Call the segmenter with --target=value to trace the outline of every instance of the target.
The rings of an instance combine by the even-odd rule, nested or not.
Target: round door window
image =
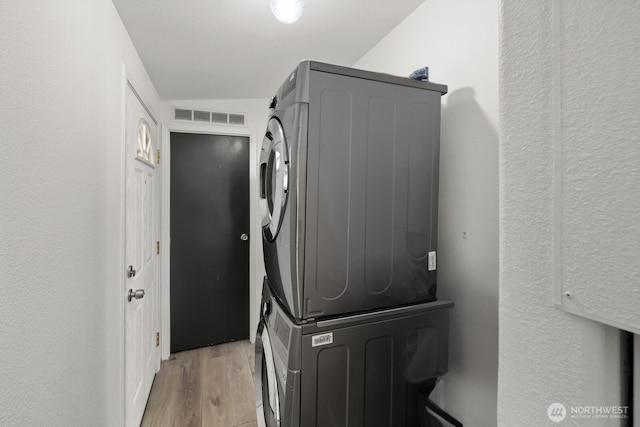
[[[137,141],[136,156],[139,158],[147,161],[153,163],[153,143],[151,137],[151,133],[150,128],[147,122],[144,119],[139,122],[138,126],[137,135]]]
[[[279,231],[284,215],[286,206],[289,184],[289,162],[288,149],[282,125],[277,118],[271,118],[268,124],[266,133],[263,141],[260,158],[260,209],[262,217],[262,224],[265,236],[270,242],[275,239]]]

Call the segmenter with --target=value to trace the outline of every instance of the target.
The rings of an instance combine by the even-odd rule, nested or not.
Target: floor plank
[[[203,426],[201,405],[202,399],[202,353],[194,350],[179,353],[176,359],[180,362],[179,379],[177,386],[175,405],[176,403],[174,426],[178,420],[184,427],[199,427]]]
[[[179,368],[180,362],[173,360],[162,362],[160,371],[156,375],[145,411],[142,423],[142,427],[149,427],[161,425],[173,425],[172,421],[175,417],[174,412],[175,405],[166,405],[165,402],[172,402],[176,400],[175,394],[176,388],[173,386],[179,382]]]
[[[141,426],[177,426],[202,427],[206,426],[227,427],[256,427],[253,370],[253,346],[248,340],[177,353],[171,356],[169,360],[162,362],[160,371],[156,375]]]
[[[228,352],[226,357],[227,365],[227,372],[230,389],[233,400],[234,414],[235,414],[234,421],[235,425],[247,423],[255,419],[255,399],[253,376],[251,372],[246,354],[246,345],[241,342],[228,347]]]
[[[202,408],[202,421],[204,426],[233,426],[235,416],[232,402],[227,373],[227,365],[226,356],[206,358],[203,367],[203,374],[207,379],[207,381],[203,395]]]

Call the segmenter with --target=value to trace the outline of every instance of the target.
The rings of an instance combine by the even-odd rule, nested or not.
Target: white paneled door
[[[155,161],[155,155],[158,144],[158,126],[132,88],[128,85],[126,97],[126,229],[125,270],[126,338],[125,348],[126,404],[126,427],[139,426],[142,418],[155,373],[159,365],[160,353],[156,334],[159,330],[158,269],[158,189],[159,177]]]

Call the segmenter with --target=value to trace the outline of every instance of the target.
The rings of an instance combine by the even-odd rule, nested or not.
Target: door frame
[[[257,262],[261,261],[258,243],[262,244],[258,209],[257,158],[257,146],[256,131],[250,129],[227,126],[185,123],[170,121],[161,125],[161,163],[163,172],[161,186],[161,222],[160,239],[162,243],[161,258],[161,293],[162,297],[161,318],[161,354],[162,360],[167,360],[170,355],[170,257],[170,196],[171,190],[170,186],[171,170],[170,154],[171,150],[170,133],[176,132],[199,134],[239,136],[249,138],[249,162],[247,171],[249,175],[249,203],[250,213],[249,236],[249,336],[252,343],[255,339],[255,328],[258,322],[257,315],[258,311],[256,302],[258,285],[255,277],[257,266]]]

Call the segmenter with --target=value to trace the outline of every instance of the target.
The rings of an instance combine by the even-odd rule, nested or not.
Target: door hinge
[[[160,336],[159,332],[156,332],[155,343],[156,341],[156,346],[157,348],[160,344]]]
[[[156,243],[156,252],[159,256],[160,252],[160,243],[158,240]]]
[[[161,157],[161,153],[160,149],[157,149],[156,152],[156,163],[159,164],[160,164]]]

